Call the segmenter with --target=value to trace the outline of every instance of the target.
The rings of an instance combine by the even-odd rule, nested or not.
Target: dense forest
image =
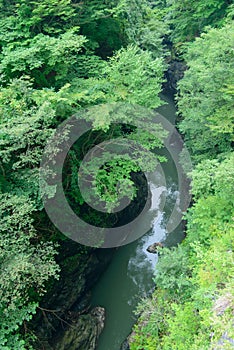
[[[178,112],[177,127],[185,141],[194,165],[191,175],[192,204],[186,214],[186,237],[182,244],[170,249],[161,248],[155,276],[155,290],[151,298],[143,300],[136,311],[139,317],[129,341],[131,350],[178,349],[232,349],[234,345],[234,175],[234,8],[232,1],[218,0],[86,0],[82,1],[70,0],[0,0],[0,72],[1,76],[0,97],[0,194],[1,200],[0,243],[1,283],[0,294],[0,349],[42,349],[38,345],[37,332],[31,329],[30,322],[42,311],[41,303],[61,275],[61,249],[68,240],[51,223],[44,210],[39,188],[39,171],[41,158],[47,141],[59,124],[78,111],[100,105],[122,103],[136,104],[153,110],[163,104],[159,94],[164,87],[168,87],[168,71],[173,62],[180,62],[184,67],[184,74],[180,76],[174,93]],[[108,164],[112,171],[112,178],[104,171],[101,180],[107,189],[103,195],[111,204],[117,175],[131,183],[131,173],[140,171],[127,159],[119,172],[119,161]],[[130,119],[126,121],[125,129],[109,128],[114,116],[110,114],[91,119],[95,128],[105,132],[104,139],[114,135],[134,138],[134,130],[126,131]],[[161,139],[152,140],[150,135],[141,134],[139,139],[149,149],[161,146]],[[76,255],[81,261],[90,255],[93,249],[76,244]],[[81,194],[71,191],[69,201],[82,204]],[[78,163],[73,151],[67,161],[69,170]],[[72,177],[68,179],[70,187],[76,186]],[[92,146],[92,141],[83,152]]]

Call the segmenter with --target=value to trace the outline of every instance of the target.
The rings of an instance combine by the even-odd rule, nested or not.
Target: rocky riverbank
[[[104,251],[100,249],[89,249],[85,248],[81,253],[81,246],[74,242],[70,241],[65,241],[59,250],[63,251],[59,255],[61,270],[59,280],[54,282],[49,288],[49,291],[40,303],[37,313],[28,326],[28,331],[36,335],[37,339],[33,345],[35,349],[42,350],[77,350],[91,350],[96,348],[97,340],[104,326],[105,312],[104,308],[96,307],[91,309],[89,303],[90,294],[89,292],[107,266],[112,257],[114,250],[110,249]]]
[[[105,310],[98,306],[92,309],[90,306],[91,289],[99,279],[102,273],[108,265],[116,249],[97,249],[85,247],[71,240],[66,240],[60,242],[61,245],[59,249],[57,262],[61,268],[59,281],[51,281],[51,285],[47,286],[48,291],[42,300],[35,316],[31,322],[27,325],[28,331],[36,335],[37,340],[33,344],[33,348],[37,350],[92,350],[96,348],[98,338],[104,326],[105,316]],[[147,182],[143,174],[137,173],[132,176],[138,189],[140,189],[137,196],[126,209],[117,220],[117,225],[123,225],[129,217],[134,217],[138,216],[144,205],[148,194],[148,189]]]

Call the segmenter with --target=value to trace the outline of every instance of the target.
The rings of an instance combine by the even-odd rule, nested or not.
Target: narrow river
[[[139,301],[143,298],[150,295],[154,287],[153,278],[158,257],[156,254],[151,254],[146,251],[147,247],[154,242],[163,241],[167,247],[180,243],[183,238],[182,226],[178,226],[176,230],[169,234],[166,233],[163,222],[165,222],[175,204],[177,189],[177,175],[175,167],[172,161],[168,161],[163,167],[166,178],[167,187],[162,189],[155,186],[157,174],[151,178],[150,185],[152,196],[152,203],[148,215],[152,216],[152,212],[156,213],[152,221],[152,229],[142,237],[136,241],[120,248],[116,252],[110,264],[92,291],[92,306],[100,305],[104,307],[106,311],[105,327],[100,337],[97,350],[120,350],[121,345],[128,335],[136,319],[134,312]],[[175,107],[173,102],[169,97],[162,96],[167,103],[157,110],[172,123],[174,124],[175,118]],[[157,210],[162,191],[166,192],[167,200],[163,211]]]

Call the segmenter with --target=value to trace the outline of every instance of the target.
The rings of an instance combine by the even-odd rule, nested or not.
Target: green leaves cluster
[[[185,57],[188,63],[188,68],[183,79],[178,84],[179,88],[178,107],[180,112],[183,116],[183,120],[180,124],[180,129],[185,135],[187,144],[191,150],[195,160],[200,160],[208,157],[211,158],[216,156],[216,154],[230,151],[233,138],[233,112],[234,100],[231,85],[233,83],[234,67],[233,63],[234,27],[232,23],[226,25],[221,29],[211,29],[200,37],[192,44],[189,45]]]
[[[193,39],[201,34],[207,26],[220,27],[224,24],[225,18],[231,9],[231,1],[219,0],[209,0],[205,1],[199,0],[198,1],[194,0],[191,1],[187,0],[168,0],[164,1],[156,0],[156,6],[163,9],[165,13],[164,18],[170,27],[170,38],[178,49],[182,43],[193,40]]]
[[[109,101],[111,98],[115,101],[127,101],[133,104],[137,104],[152,108],[158,107],[161,103],[160,99],[158,95],[161,90],[162,79],[164,67],[163,60],[161,57],[153,59],[151,52],[144,51],[135,46],[129,46],[128,48],[118,51],[114,57],[110,59],[109,63],[104,72],[107,76],[107,85],[109,85]]]
[[[58,273],[59,269],[54,259],[56,253],[53,245],[49,242],[38,241],[38,235],[33,225],[33,221],[32,214],[35,210],[35,204],[26,195],[6,194],[1,194],[1,202],[0,209],[3,214],[1,220],[0,262],[1,266],[0,275],[1,286],[0,299],[1,324],[0,329],[0,345],[2,349],[24,349],[25,342],[19,334],[19,330],[23,322],[31,319],[36,310],[40,296],[45,293],[45,285],[50,277],[58,278]],[[35,241],[33,245],[31,241]]]
[[[128,41],[132,42],[142,49],[151,51],[154,57],[161,57],[166,54],[166,50],[163,42],[165,35],[169,34],[169,27],[168,23],[164,19],[164,10],[156,6],[155,1],[141,0],[124,0],[124,6],[122,12],[122,16],[127,19],[124,22],[124,28]]]
[[[23,322],[30,320],[35,312],[41,296],[45,293],[47,281],[51,278],[58,278],[59,268],[55,261],[56,250],[54,244],[46,241],[35,223],[35,215],[41,207],[38,184],[38,169],[44,145],[51,134],[56,112],[50,102],[41,96],[40,104],[29,78],[15,80],[7,87],[0,89],[0,120],[1,126],[0,153],[1,159],[0,196],[1,200],[0,211],[1,232],[0,249],[1,276],[0,280],[1,286],[1,301],[0,305],[1,315],[0,342],[2,349],[24,349],[26,344],[19,332]]]
[[[0,74],[8,80],[10,78],[18,77],[22,74],[30,75],[31,77],[35,79],[37,85],[40,86],[54,85],[56,81],[63,81],[70,72],[76,60],[77,56],[84,46],[86,39],[82,36],[74,33],[80,28],[73,28],[73,29],[64,33],[57,37],[52,37],[41,33],[35,36],[33,39],[25,40],[25,42],[7,46],[2,49],[2,58],[0,66]]]

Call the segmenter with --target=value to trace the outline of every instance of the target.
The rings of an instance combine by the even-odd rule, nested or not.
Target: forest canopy
[[[0,261],[1,265],[0,280],[0,349],[33,349],[36,335],[25,332],[25,325],[37,311],[42,297],[59,276],[58,248],[65,239],[51,223],[45,213],[39,191],[39,170],[41,158],[47,141],[59,124],[81,109],[119,102],[155,109],[161,105],[160,93],[165,82],[165,73],[172,62],[179,62],[185,66],[185,74],[177,84],[176,101],[178,112],[178,128],[182,134],[194,162],[194,169],[191,174],[193,202],[185,217],[187,222],[186,238],[180,246],[162,250],[155,279],[156,289],[151,299],[145,301],[139,307],[140,321],[135,327],[130,346],[131,350],[174,349],[212,349],[221,344],[222,349],[230,349],[230,339],[234,339],[233,327],[234,289],[233,281],[234,209],[233,195],[234,187],[234,158],[233,154],[234,136],[234,9],[232,1],[218,0],[197,1],[179,0],[38,0],[1,0],[0,5],[0,143],[0,232]],[[220,315],[216,309],[220,300],[228,301],[226,307]],[[122,168],[122,176],[128,178],[134,167],[127,166]],[[113,121],[109,119],[100,123],[104,130]],[[154,146],[152,139],[143,139],[149,149]],[[69,157],[70,166],[76,165],[77,159]],[[105,172],[102,180],[107,183],[107,177]],[[161,141],[155,140],[159,148]]]

